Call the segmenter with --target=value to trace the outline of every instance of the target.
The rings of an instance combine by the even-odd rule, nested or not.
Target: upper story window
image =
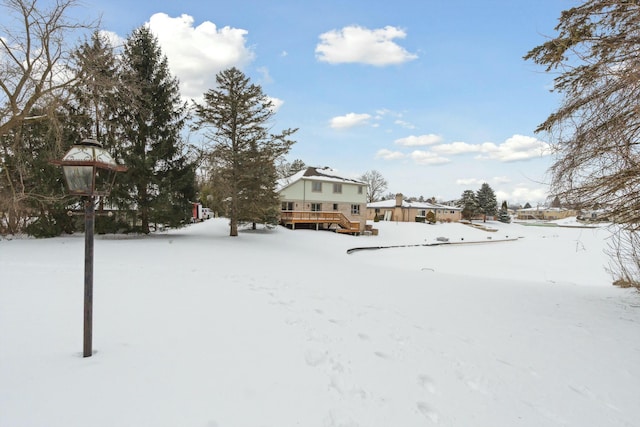
[[[363,186],[358,186],[358,194],[363,194]]]
[[[340,183],[334,183],[333,186],[333,193],[342,193],[342,184]]]
[[[312,181],[312,191],[315,192],[322,192],[322,182],[314,181]]]
[[[294,205],[293,202],[282,202],[282,206],[281,210],[284,211],[291,211],[294,209]]]
[[[320,203],[311,203],[311,211],[315,212],[319,212],[322,211],[322,204]]]

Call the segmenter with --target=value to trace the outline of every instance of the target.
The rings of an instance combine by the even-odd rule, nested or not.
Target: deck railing
[[[345,230],[349,230],[349,232],[360,232],[360,222],[352,221],[340,212],[314,211],[281,211],[281,222],[289,224],[302,223],[330,223],[337,224]]]

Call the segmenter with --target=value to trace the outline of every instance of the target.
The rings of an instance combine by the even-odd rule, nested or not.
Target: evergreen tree
[[[511,216],[509,215],[508,206],[506,201],[503,201],[502,205],[498,213],[498,220],[501,222],[506,223],[510,223],[511,221]]]
[[[286,154],[294,142],[288,138],[298,129],[287,129],[278,134],[268,134],[268,123],[274,114],[271,102],[262,91],[261,87],[250,83],[249,79],[238,68],[231,68],[216,74],[217,89],[211,89],[204,94],[204,104],[194,103],[197,116],[196,128],[208,130],[205,136],[212,144],[211,154],[214,158],[220,170],[225,171],[221,176],[225,193],[224,199],[228,201],[227,211],[230,221],[230,236],[237,236],[239,222],[273,222],[279,210],[279,198],[275,188],[277,176],[275,165],[278,158]]]
[[[121,127],[118,143],[118,153],[130,170],[119,179],[119,196],[130,202],[137,210],[141,224],[141,232],[149,234],[151,222],[178,226],[187,221],[190,215],[191,200],[195,200],[195,159],[191,159],[180,134],[187,118],[186,103],[181,103],[178,80],[171,76],[166,58],[162,53],[157,40],[146,26],[134,30],[127,40],[124,47],[121,89],[118,94],[118,122]]]
[[[290,163],[285,160],[281,158],[282,159],[278,159],[276,166],[277,171],[278,179],[284,179],[289,177],[306,168],[306,164],[300,159],[296,159]]]
[[[60,112],[60,116],[54,121],[47,120],[27,121],[19,128],[8,131],[0,139],[3,144],[23,147],[21,150],[3,152],[0,168],[2,176],[11,186],[16,195],[23,195],[12,199],[4,199],[4,194],[0,194],[0,214],[9,221],[0,221],[0,234],[15,233],[23,230],[34,237],[52,237],[64,232],[73,232],[72,221],[67,215],[64,182],[60,169],[50,164],[50,160],[60,158],[67,147],[50,143],[57,139],[64,140],[65,130],[59,128],[56,124],[69,122]],[[9,202],[16,202],[21,209],[15,215],[11,215]],[[20,220],[21,217],[38,218],[35,222]],[[41,114],[43,110],[33,109],[32,114]]]
[[[636,249],[640,244],[640,117],[637,110],[640,93],[638,59],[640,16],[640,2],[636,0],[586,0],[578,5],[562,12],[555,28],[557,35],[529,52],[525,58],[545,67],[546,71],[555,74],[553,91],[563,94],[562,103],[535,131],[547,133],[550,141],[557,147],[555,159],[550,171],[552,192],[560,196],[564,203],[575,208],[590,208],[599,204],[606,205],[610,215],[621,225],[612,237],[609,253],[612,259],[612,272],[617,279],[640,286],[640,255]]]
[[[76,73],[78,80],[72,91],[74,101],[68,106],[77,134],[78,140],[88,137],[92,137],[99,141],[107,149],[112,152],[115,147],[115,119],[118,104],[117,95],[119,87],[118,63],[112,47],[108,39],[96,31],[91,37],[90,41],[82,43],[74,55],[76,59],[77,69]]]
[[[61,171],[39,162],[48,155],[49,159],[60,158],[64,153],[65,136],[62,129],[67,118],[60,111],[61,106],[68,100],[69,90],[75,84],[76,76],[71,72],[73,61],[71,57],[72,46],[69,37],[75,38],[78,33],[94,27],[75,20],[73,10],[79,3],[75,0],[61,0],[50,2],[27,0],[11,0],[0,3],[2,27],[0,46],[0,215],[5,220],[0,222],[0,233],[18,233],[34,214],[33,208],[52,197],[47,186],[30,186],[29,182],[35,183],[34,176],[46,171],[51,182],[55,182]],[[34,122],[40,122],[41,126],[34,126]],[[62,197],[62,191],[54,197]],[[40,139],[46,133],[48,138]],[[32,169],[41,166],[45,169]]]
[[[471,190],[465,190],[462,194],[460,199],[456,202],[456,206],[463,208],[461,214],[463,219],[471,220],[475,216],[478,211],[478,204],[476,198],[476,194]]]
[[[476,193],[476,198],[478,206],[479,213],[483,214],[483,221],[486,222],[487,216],[491,216],[496,215],[497,211],[497,200],[495,194],[493,190],[488,183],[483,183],[480,188]]]

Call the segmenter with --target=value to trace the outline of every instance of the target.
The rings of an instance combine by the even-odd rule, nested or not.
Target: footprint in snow
[[[434,381],[428,376],[423,374],[417,377],[417,379],[419,386],[426,390],[430,393],[434,394],[436,391],[435,385]]]
[[[436,424],[439,422],[439,417],[437,413],[425,402],[419,401],[416,405],[419,412],[426,418],[432,422]]]

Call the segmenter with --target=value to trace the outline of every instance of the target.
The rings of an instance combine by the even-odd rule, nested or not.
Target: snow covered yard
[[[140,238],[97,237],[95,248],[94,311],[94,356],[82,359],[83,235],[43,240],[0,240],[0,427],[43,426],[263,427],[450,426],[636,426],[640,417],[640,343],[640,297],[634,291],[615,288],[604,270],[607,230],[490,223],[499,231],[491,233],[459,224],[375,223],[381,235],[354,237],[325,232],[286,229],[243,231],[238,238],[229,238],[226,219],[214,219],[179,230]],[[403,247],[345,253],[350,247],[408,245]],[[447,237],[452,242],[494,242],[432,246],[438,237]]]

